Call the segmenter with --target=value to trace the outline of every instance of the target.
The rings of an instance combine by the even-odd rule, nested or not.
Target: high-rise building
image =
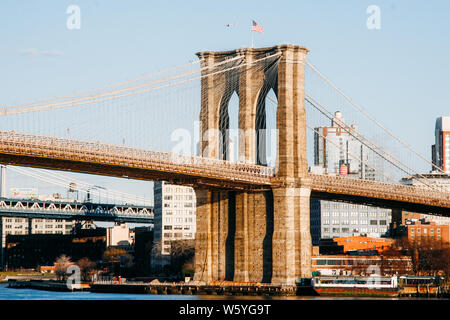
[[[154,244],[159,243],[159,252],[153,258],[153,266],[161,266],[166,263],[169,257],[171,248],[171,242],[177,240],[182,240],[195,239],[196,227],[196,196],[193,188],[182,186],[169,184],[165,182],[155,182],[154,187]]]
[[[375,154],[372,152],[358,140],[358,133],[356,125],[348,126],[345,122],[341,112],[337,111],[329,127],[321,127],[315,128],[316,132],[314,136],[314,163],[316,167],[321,167],[326,174],[349,175],[358,178],[370,180],[381,180],[381,165],[376,160]]]
[[[450,116],[437,118],[435,126],[435,143],[432,147],[432,161],[436,166],[440,168],[446,173],[450,173]],[[433,167],[432,170],[436,170]]]
[[[336,112],[330,127],[317,127],[314,139],[314,161],[315,165],[310,171],[323,174],[348,176],[350,178],[357,178],[369,180],[382,180],[382,168],[374,153],[359,141],[356,125],[346,125],[341,112]],[[321,239],[328,239],[338,237],[345,237],[358,235],[378,238],[387,235],[391,218],[391,210],[355,204],[319,200],[311,198],[310,208],[311,212],[310,216],[311,234],[313,245],[318,245]]]

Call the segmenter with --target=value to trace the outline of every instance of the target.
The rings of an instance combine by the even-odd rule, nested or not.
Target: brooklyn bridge
[[[310,198],[340,201],[450,216],[450,192],[428,185],[425,179],[421,186],[408,186],[389,180],[389,173],[380,171],[380,176],[388,175],[387,179],[367,179],[315,173],[310,170],[312,164],[308,157],[308,130],[318,133],[307,119],[307,110],[316,110],[323,119],[330,118],[331,113],[320,98],[307,91],[306,69],[315,74],[332,90],[337,89],[306,59],[309,49],[296,45],[279,45],[268,48],[245,48],[222,52],[197,52],[199,67],[180,73],[176,67],[162,77],[155,74],[151,81],[132,85],[128,82],[81,94],[30,104],[0,108],[0,114],[5,120],[31,117],[20,124],[20,130],[14,127],[0,131],[0,163],[5,164],[154,181],[162,181],[194,187],[197,198],[197,224],[195,258],[195,280],[207,282],[224,279],[245,282],[263,282],[277,284],[294,284],[298,278],[311,277]],[[183,112],[193,113],[199,122],[199,142],[197,155],[148,147],[147,141],[126,146],[126,139],[101,142],[95,136],[65,137],[34,126],[33,115],[65,112],[92,106],[104,106],[108,113],[113,112],[115,100],[130,107],[143,101],[130,99],[145,95],[147,121],[144,131],[164,117],[165,121],[183,121]],[[411,175],[417,172],[402,160],[352,127],[341,122],[340,129],[358,140],[387,166]],[[268,104],[267,96],[270,91],[275,94],[276,154],[274,165],[269,165],[267,160]],[[236,159],[231,155],[229,103],[234,94],[238,96],[237,147]],[[191,96],[199,105],[186,111]],[[401,142],[407,153],[421,157],[407,145]],[[352,155],[362,164],[372,166],[365,159]],[[163,92],[157,99],[149,98],[154,92]],[[189,86],[196,81],[200,88]],[[343,95],[349,104],[355,104]],[[194,94],[192,88],[201,91]],[[165,108],[159,105],[173,106]]]

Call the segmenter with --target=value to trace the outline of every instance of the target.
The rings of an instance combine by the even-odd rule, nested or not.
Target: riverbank
[[[25,280],[20,280],[10,279],[7,287],[15,289],[32,289],[52,291],[88,291],[96,293],[144,294],[167,295],[218,295],[241,296],[295,296],[297,292],[296,286],[257,285],[236,285],[232,286],[192,284],[186,283],[138,283],[134,282],[128,283],[99,282],[95,283],[72,284],[63,282],[47,280],[35,280],[31,279]]]
[[[217,285],[211,285],[183,283],[160,283],[156,284],[148,283],[125,283],[121,284],[105,283],[94,283],[90,285],[90,292],[114,293],[132,293],[149,294],[168,295],[172,294],[181,295],[208,295],[243,296],[295,296],[297,293],[297,286],[255,285],[251,284],[247,285],[235,285],[231,286]]]
[[[33,289],[51,291],[62,291],[66,292],[77,291],[87,291],[90,289],[90,285],[85,283],[81,284],[68,284],[64,282],[55,281],[51,280],[44,280],[40,279],[34,280],[33,279],[21,280],[10,279],[8,282],[8,288],[19,289]]]
[[[44,274],[37,272],[0,272],[0,283],[8,283],[9,280],[19,280],[17,281],[24,280],[22,281],[31,280],[56,280],[56,276],[52,274]]]
[[[8,288],[17,289],[32,289],[37,290],[67,292],[86,291],[94,293],[111,294],[123,294],[154,295],[165,296],[169,295],[190,296],[227,296],[240,298],[244,296],[251,297],[318,297],[316,296],[339,298],[356,298],[361,297],[372,298],[387,297],[432,298],[438,298],[449,299],[450,295],[446,292],[437,292],[428,288],[425,290],[419,286],[414,291],[411,287],[407,290],[401,289],[395,292],[389,292],[389,294],[385,294],[371,290],[329,290],[317,292],[313,288],[298,290],[301,288],[294,286],[260,285],[249,284],[231,285],[210,285],[190,283],[141,283],[131,282],[127,283],[107,282],[101,282],[77,284],[68,284],[64,282],[38,279],[40,280],[29,279],[25,280],[17,280],[11,279],[8,283]]]

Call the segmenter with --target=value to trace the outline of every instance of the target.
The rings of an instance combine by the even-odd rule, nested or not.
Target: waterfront
[[[126,294],[104,293],[82,292],[63,292],[47,291],[31,289],[18,289],[8,288],[6,282],[0,285],[0,300],[195,300],[262,300],[349,300],[441,300],[443,299],[429,298],[425,299],[415,298],[380,298],[358,297],[320,297],[298,296],[275,297],[267,296],[229,296],[207,295],[167,295],[145,294]]]

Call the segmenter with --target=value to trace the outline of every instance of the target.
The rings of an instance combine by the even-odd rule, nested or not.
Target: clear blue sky
[[[450,1],[377,0],[307,1],[116,1],[107,0],[63,1],[48,1],[1,0],[0,8],[0,105],[9,105],[62,95],[128,79],[196,59],[193,53],[203,50],[224,50],[250,45],[250,23],[252,19],[264,27],[264,34],[255,34],[255,46],[262,47],[283,43],[300,44],[310,48],[309,61],[318,66],[341,88],[378,120],[424,155],[430,158],[430,146],[434,140],[434,125],[437,117],[450,114]],[[66,9],[73,3],[81,8],[81,30],[66,29]],[[367,14],[366,9],[371,4],[381,8],[381,30],[369,30],[366,26]],[[234,28],[225,28],[227,23],[238,23]]]

